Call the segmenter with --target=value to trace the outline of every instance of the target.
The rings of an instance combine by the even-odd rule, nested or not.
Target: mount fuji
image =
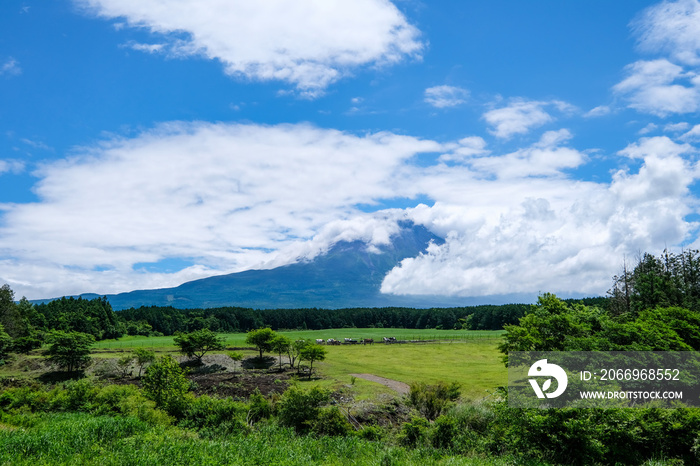
[[[440,296],[393,295],[381,293],[380,289],[384,277],[405,258],[415,257],[426,251],[430,243],[443,244],[445,240],[432,233],[423,226],[404,221],[399,223],[400,230],[390,238],[390,243],[370,248],[368,244],[361,240],[336,242],[327,251],[310,260],[305,260],[271,269],[251,270],[190,281],[176,287],[146,290],[139,290],[106,296],[115,310],[144,306],[172,306],[178,308],[203,308],[233,306],[255,308],[336,308],[359,307],[449,307],[476,304],[475,298]],[[83,299],[99,296],[95,294],[82,294]]]

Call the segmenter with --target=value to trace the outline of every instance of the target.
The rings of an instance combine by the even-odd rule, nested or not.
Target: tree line
[[[508,304],[504,305],[486,305],[465,307],[416,309],[395,307],[375,308],[321,309],[316,308],[300,309],[254,309],[235,307],[225,307],[206,309],[178,309],[171,307],[141,307],[118,311],[118,316],[125,325],[126,333],[134,335],[148,335],[153,334],[172,335],[178,332],[189,332],[205,328],[218,332],[246,332],[254,329],[268,327],[274,330],[286,329],[315,330],[334,328],[387,328],[501,330],[504,325],[516,323],[530,307],[525,304]]]

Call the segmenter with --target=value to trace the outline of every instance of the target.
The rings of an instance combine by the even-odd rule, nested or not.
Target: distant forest
[[[98,340],[117,338],[125,334],[150,336],[167,335],[207,328],[216,332],[244,332],[268,326],[274,330],[293,329],[368,328],[501,330],[505,326],[518,324],[519,320],[536,307],[528,304],[485,305],[462,307],[421,309],[392,307],[384,308],[310,309],[270,309],[260,310],[236,307],[227,307],[204,309],[178,309],[170,307],[143,307],[114,312],[106,297],[94,299],[64,298],[36,305],[24,299],[15,302],[13,293],[8,285],[3,285],[0,290],[0,339],[4,333],[19,346],[28,348],[41,344],[46,333],[53,331],[74,331],[91,334]],[[633,268],[625,267],[620,275],[614,277],[608,296],[566,301],[598,308],[612,315],[637,315],[641,310],[657,307],[679,306],[694,311],[700,311],[700,251],[689,250],[676,254],[666,251],[657,257],[649,254],[642,255]]]

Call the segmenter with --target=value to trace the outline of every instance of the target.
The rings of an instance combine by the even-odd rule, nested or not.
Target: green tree
[[[72,331],[73,332],[53,331],[48,338],[49,348],[44,352],[44,356],[52,363],[70,372],[86,367],[91,363],[90,350],[95,340],[93,335]]]
[[[4,330],[2,324],[0,324],[0,361],[4,361],[7,357],[13,346],[13,342],[11,338]]]
[[[125,378],[130,367],[135,358],[133,354],[125,354],[118,359],[117,364],[121,371],[121,376]]]
[[[282,354],[287,352],[291,344],[291,340],[285,336],[277,333],[270,343],[271,347],[271,351],[278,353],[279,361],[279,369],[282,370]]]
[[[314,343],[309,340],[301,339],[295,341],[291,343],[287,349],[291,367],[294,368],[295,361],[299,358],[299,363],[301,362],[300,355],[302,349]]]
[[[139,368],[138,376],[140,379],[144,366],[147,364],[153,363],[156,358],[154,351],[143,348],[136,348],[133,352],[134,357],[136,361],[136,364]]]
[[[18,306],[14,301],[14,294],[9,285],[5,284],[0,288],[0,323],[4,328],[4,330],[10,337],[15,338],[26,335],[28,331],[28,321],[24,319]],[[25,298],[24,302],[27,302]]]
[[[142,380],[144,389],[148,398],[155,402],[157,407],[164,409],[170,413],[175,414],[182,411],[190,385],[184,370],[180,366],[169,354],[160,358],[146,369],[144,376]]]
[[[216,335],[215,333],[208,329],[201,329],[190,333],[177,335],[174,339],[175,344],[180,347],[180,352],[191,358],[194,357],[201,363],[203,356],[208,352],[222,350],[225,348],[225,339]]]
[[[248,344],[254,345],[259,352],[259,358],[262,359],[264,352],[270,352],[272,348],[272,341],[277,334],[269,328],[262,328],[248,332],[245,342]]]
[[[235,371],[236,367],[236,363],[241,361],[243,358],[243,354],[239,352],[232,352],[228,353],[228,355],[233,361],[233,376],[235,377],[236,372]]]
[[[40,348],[42,344],[42,340],[36,336],[31,336],[25,336],[14,339],[12,347],[12,351],[23,354],[27,354],[32,350]]]
[[[326,348],[316,344],[312,344],[305,347],[300,351],[300,359],[309,361],[310,365],[309,374],[309,378],[311,378],[312,370],[314,361],[321,361],[325,360],[327,352]]]

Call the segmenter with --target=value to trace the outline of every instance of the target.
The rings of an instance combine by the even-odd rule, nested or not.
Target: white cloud
[[[405,161],[419,152],[442,150],[438,143],[387,133],[376,133],[361,137],[306,125],[272,126],[194,123],[169,123],[133,139],[113,139],[59,162],[46,165],[37,174],[42,179],[34,189],[41,202],[9,206],[0,229],[0,255],[6,259],[0,270],[0,277],[32,283],[34,297],[51,294],[53,286],[62,286],[59,281],[38,282],[30,270],[48,261],[65,276],[74,276],[70,289],[61,292],[124,291],[142,286],[143,273],[133,270],[134,264],[176,257],[190,258],[199,267],[184,273],[224,272],[249,267],[271,259],[269,252],[283,249],[298,240],[311,238],[325,225],[359,211],[353,206],[395,196],[403,181],[397,173]],[[153,277],[161,286],[177,284],[180,275]],[[104,274],[97,269],[110,269]]]
[[[700,54],[700,3],[696,0],[681,0],[677,1],[664,1],[645,10],[632,22],[632,29],[638,40],[638,47],[641,52],[661,55],[653,60],[640,60],[625,67],[627,77],[613,88],[614,92],[626,99],[630,107],[638,111],[664,117],[673,114],[684,114],[697,112],[700,108]]]
[[[552,106],[560,111],[567,112],[574,110],[572,106],[560,101],[531,101],[523,99],[513,99],[507,106],[491,110],[485,113],[483,117],[494,129],[489,132],[499,138],[506,139],[518,134],[525,134],[536,128],[555,120],[544,108]]]
[[[23,162],[19,160],[9,159],[0,159],[0,176],[4,173],[11,173],[16,174],[20,173],[24,170],[25,166]]]
[[[489,177],[494,175],[501,179],[510,178],[517,178],[533,176],[559,176],[563,169],[574,168],[582,164],[586,158],[583,154],[576,150],[566,147],[562,147],[563,143],[567,142],[572,136],[568,130],[564,130],[546,132],[537,143],[529,147],[501,156],[494,156],[475,158],[470,162],[470,166],[477,172]]]
[[[445,85],[431,87],[426,89],[424,95],[424,101],[429,104],[437,108],[441,108],[454,107],[465,103],[470,93],[466,90],[458,87]]]
[[[158,53],[164,51],[167,45],[163,43],[149,44],[143,43],[139,43],[134,41],[130,41],[123,45],[125,47],[142,52],[149,53]]]
[[[423,205],[409,211],[409,216],[448,239],[443,246],[433,245],[426,254],[406,259],[384,279],[382,291],[400,294],[437,294],[446,293],[465,296],[480,296],[509,293],[534,293],[538,291],[601,294],[610,287],[610,277],[618,272],[624,255],[632,256],[640,250],[654,252],[664,245],[671,246],[687,239],[695,227],[683,219],[692,210],[697,200],[690,196],[688,187],[698,176],[697,166],[681,157],[692,148],[675,144],[666,138],[651,138],[632,145],[621,152],[642,158],[644,162],[637,173],[618,171],[610,184],[575,181],[563,178],[511,178],[501,183],[486,179],[468,179],[463,171],[442,172],[439,177],[443,190],[428,192],[431,197],[441,200],[432,207]]]
[[[15,76],[21,74],[22,70],[17,61],[13,57],[9,57],[4,63],[0,65],[0,76],[4,75],[9,76]]]
[[[10,283],[18,294],[34,298],[92,291],[104,293],[176,285],[186,280],[252,268],[269,268],[313,257],[327,250],[335,241],[363,239],[372,251],[389,241],[400,219],[411,219],[446,239],[444,246],[433,245],[425,255],[406,260],[385,278],[383,291],[404,294],[450,294],[478,296],[539,291],[604,294],[624,255],[681,244],[689,239],[696,226],[683,219],[698,205],[688,187],[699,177],[694,147],[664,137],[642,138],[618,152],[624,165],[629,157],[640,162],[637,169],[618,169],[609,183],[577,181],[566,173],[587,163],[586,153],[571,147],[572,135],[567,129],[545,132],[536,143],[509,153],[489,151],[483,138],[472,136],[445,144],[384,132],[360,136],[304,124],[269,126],[249,124],[169,123],[130,139],[113,138],[43,167],[38,173],[37,202],[0,206],[0,282]],[[425,196],[435,201],[434,205],[364,214],[355,207],[388,198]],[[137,265],[180,257],[192,265],[174,273],[148,273]],[[419,153],[443,154],[434,165],[414,164]]]
[[[639,47],[645,52],[660,52],[669,54],[674,60],[691,65],[700,65],[700,57],[698,53],[700,49],[700,3],[696,0],[682,0],[678,1],[664,1],[647,9],[632,23],[634,32],[637,34]]]
[[[685,72],[682,67],[674,64],[665,59],[659,59],[651,61],[638,61],[626,67],[627,77],[621,82],[614,86],[613,90],[627,99],[630,107],[642,112],[648,113],[663,117],[673,113],[687,113],[696,112],[700,107],[700,82],[695,74]]]
[[[689,123],[685,122],[681,122],[677,123],[671,123],[664,126],[664,131],[669,132],[680,132],[687,131],[690,126]]]
[[[700,141],[700,124],[699,124],[697,125],[696,125],[688,131],[681,136],[680,139],[684,141],[696,142]]]
[[[440,161],[450,161],[465,162],[476,156],[483,156],[489,154],[489,152],[486,148],[486,142],[483,138],[476,136],[461,138],[456,144],[451,144],[445,147],[450,149],[451,151],[440,156]]]
[[[610,114],[612,111],[610,107],[609,106],[601,105],[603,106],[598,106],[590,110],[584,114],[584,117],[588,118],[592,118],[601,117]]]
[[[649,123],[643,128],[638,131],[638,134],[643,135],[656,131],[658,129],[658,125],[654,123]]]
[[[409,57],[419,57],[424,47],[418,38],[420,34],[394,5],[386,0],[325,1],[301,0],[268,0],[260,3],[241,0],[203,0],[196,2],[185,0],[74,0],[89,11],[101,17],[120,20],[132,27],[144,27],[159,37],[160,41],[147,51],[162,51],[177,56],[200,55],[223,62],[227,74],[261,80],[280,80],[292,83],[302,92],[312,96],[321,93],[327,86],[355,68],[363,65],[395,63]],[[168,42],[166,47],[160,46],[164,38]]]

